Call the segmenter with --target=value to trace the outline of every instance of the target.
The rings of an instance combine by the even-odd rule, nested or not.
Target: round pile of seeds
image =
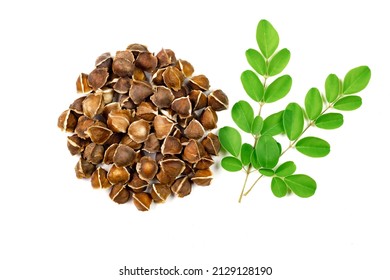
[[[117,203],[125,203],[131,199],[138,210],[144,211],[149,209],[152,202],[162,203],[172,194],[183,198],[191,193],[192,185],[208,186],[212,179],[211,166],[214,162],[212,157],[218,154],[220,147],[218,137],[210,131],[217,127],[217,112],[228,108],[228,98],[222,90],[210,90],[209,80],[203,75],[193,75],[195,69],[188,61],[177,59],[171,49],[163,49],[156,55],[148,51],[146,46],[138,44],[130,44],[125,51],[117,51],[114,57],[109,53],[104,53],[96,59],[95,68],[90,74],[81,73],[76,82],[77,92],[82,95],[73,102],[58,118],[58,126],[63,130],[72,134],[68,138],[67,145],[71,155],[81,155],[75,169],[77,178],[90,178],[92,187],[98,189],[110,189],[109,197]]]

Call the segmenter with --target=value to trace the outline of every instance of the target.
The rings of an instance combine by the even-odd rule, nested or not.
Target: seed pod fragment
[[[69,109],[67,110],[66,110],[59,116],[58,120],[57,125],[60,129],[65,131],[68,132],[74,132],[75,129],[77,124],[77,119],[73,112]]]
[[[86,146],[84,151],[83,154],[83,158],[89,162],[95,165],[96,165],[102,162],[104,155],[104,147],[95,143],[91,143]]]
[[[94,165],[91,163],[82,158],[80,158],[75,167],[75,169],[76,177],[80,179],[85,178],[90,178],[95,170],[96,169],[95,165]]]
[[[88,76],[88,83],[91,88],[95,91],[96,91],[101,88],[105,85],[107,81],[109,76],[108,69],[106,68],[95,68]]]
[[[94,171],[94,172],[91,177],[91,184],[94,189],[106,189],[110,187],[111,187],[111,183],[108,181],[107,176],[107,171],[104,169],[100,167]]]
[[[198,90],[193,90],[189,93],[189,97],[194,111],[205,108],[207,105],[207,97],[202,91]]]
[[[93,91],[93,89],[89,86],[88,81],[88,75],[84,73],[81,73],[78,77],[76,81],[76,89],[77,93],[86,94],[87,94]]]
[[[169,108],[175,98],[175,96],[174,96],[169,88],[163,86],[159,86],[155,88],[155,92],[150,98],[151,101],[159,108]]]
[[[137,57],[135,61],[135,65],[141,69],[147,72],[151,72],[155,70],[157,66],[158,62],[158,59],[152,53],[148,52],[141,52]]]
[[[95,62],[95,67],[98,68],[111,68],[113,59],[112,58],[110,53],[109,52],[105,52],[98,57]]]
[[[102,113],[104,108],[104,106],[103,97],[101,93],[93,93],[95,94],[90,94],[84,99],[82,103],[83,111],[84,115],[92,119],[93,118],[97,115]]]

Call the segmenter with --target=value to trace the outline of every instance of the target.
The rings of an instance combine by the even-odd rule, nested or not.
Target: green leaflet
[[[279,37],[277,32],[273,26],[266,20],[261,20],[258,25],[257,28],[256,35],[256,39],[259,47],[263,55],[267,58],[269,58],[274,53],[278,46],[279,42]]]
[[[284,111],[283,117],[283,121],[284,129],[288,138],[288,139],[292,141],[297,139],[301,134],[303,130],[304,122],[304,117],[302,108],[296,103],[289,103]]]
[[[286,196],[288,189],[286,184],[282,179],[277,177],[273,177],[271,183],[271,188],[272,192],[276,197],[280,198]]]
[[[339,113],[328,113],[319,117],[315,122],[316,126],[323,129],[335,129],[340,127],[343,123],[343,115]]]
[[[343,91],[344,94],[353,94],[359,92],[365,88],[368,84],[370,80],[371,76],[371,71],[369,67],[365,66],[361,66],[353,69],[348,72],[344,78]]]
[[[308,156],[317,158],[318,157],[323,157],[329,154],[330,150],[330,146],[328,142],[322,139],[315,137],[306,137],[299,140],[296,144],[296,149],[303,154]]]
[[[266,103],[270,103],[275,102],[281,99],[286,96],[289,92],[291,88],[292,84],[292,78],[288,75],[283,75],[271,83],[266,90],[264,96],[264,100]]]
[[[274,176],[275,172],[272,169],[262,168],[260,170],[259,168],[259,173],[265,176],[270,177]]]
[[[340,99],[335,103],[333,107],[338,110],[347,111],[351,111],[359,108],[362,104],[362,98],[359,96],[348,96]]]
[[[245,54],[248,62],[253,69],[258,73],[263,76],[267,74],[266,73],[267,69],[265,60],[262,54],[261,54],[256,50],[252,49],[248,49]]]
[[[251,133],[256,136],[260,135],[261,131],[263,127],[263,120],[260,116],[256,116],[253,121],[251,129]]]
[[[317,186],[315,181],[310,177],[306,175],[302,174],[297,174],[295,175],[287,176],[284,181],[294,194],[295,194],[300,197],[305,198],[309,197],[313,195],[314,195]]]
[[[241,161],[234,157],[230,156],[226,157],[221,160],[221,166],[226,170],[232,172],[240,171],[242,169],[242,165]]]
[[[276,169],[275,174],[280,177],[284,177],[292,175],[296,170],[296,166],[294,162],[292,161],[288,161],[282,164]]]
[[[255,167],[256,171],[257,169],[261,168],[261,166],[257,158],[256,152],[252,152],[251,159],[251,163],[254,169]]]
[[[242,100],[234,104],[231,111],[232,118],[239,128],[248,133],[252,133],[252,125],[254,118],[254,112],[251,106],[248,102]]]
[[[340,79],[334,74],[330,74],[327,78],[325,82],[325,92],[326,98],[329,103],[333,102],[338,96],[340,94],[340,90],[341,84]]]
[[[250,70],[247,70],[242,73],[241,77],[241,81],[244,88],[249,97],[253,99],[254,101],[259,102],[261,101],[264,95],[264,87],[257,75],[257,74]]]
[[[278,112],[271,115],[266,118],[263,123],[263,127],[261,133],[264,134],[268,134],[272,136],[274,136],[280,134],[284,132],[283,120],[283,116],[284,110],[279,112]]]
[[[277,143],[273,137],[269,135],[262,135],[259,139],[255,148],[257,159],[260,165],[265,168],[271,168],[275,167],[278,162],[280,154],[280,150]]]
[[[241,154],[240,152],[241,160],[242,164],[245,166],[249,165],[251,162],[251,158],[253,150],[253,148],[250,144],[246,143],[244,143],[241,147]]]
[[[219,132],[219,139],[221,144],[223,148],[231,154],[236,157],[239,155],[241,147],[241,136],[237,130],[231,127],[228,126],[222,127]]]
[[[288,63],[290,59],[290,51],[287,49],[285,48],[281,50],[273,56],[269,63],[268,70],[268,75],[270,76],[274,76],[280,73],[284,70]]]
[[[314,120],[315,119],[321,114],[322,110],[323,104],[320,92],[317,88],[311,88],[306,95],[305,100],[305,108],[307,115],[310,120]]]

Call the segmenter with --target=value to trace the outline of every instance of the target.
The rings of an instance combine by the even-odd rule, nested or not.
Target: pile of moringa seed
[[[89,74],[80,74],[76,82],[77,92],[82,95],[71,104],[58,118],[58,128],[73,134],[68,137],[67,147],[72,155],[81,155],[75,169],[77,178],[90,178],[92,187],[98,189],[110,189],[109,197],[119,204],[125,203],[131,199],[138,210],[145,211],[149,209],[152,202],[163,203],[172,193],[181,198],[191,193],[192,185],[208,186],[212,179],[211,166],[214,162],[212,157],[218,154],[220,147],[218,137],[210,131],[217,127],[217,112],[228,108],[228,98],[222,90],[210,90],[209,80],[203,75],[193,75],[195,69],[188,61],[177,59],[171,49],[163,49],[156,55],[148,51],[146,46],[138,44],[130,44],[125,51],[118,51],[115,56],[105,53],[98,57],[95,63],[95,69]]]

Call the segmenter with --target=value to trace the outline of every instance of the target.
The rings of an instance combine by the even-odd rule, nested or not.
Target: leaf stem
[[[248,191],[247,190],[244,194],[244,196],[247,196],[257,183],[264,175],[260,175],[256,180],[251,186]]]
[[[248,179],[250,172],[251,167],[250,165],[247,171],[246,170],[246,175],[245,179],[241,192],[241,194],[240,194],[238,202],[241,203],[245,190]]]

